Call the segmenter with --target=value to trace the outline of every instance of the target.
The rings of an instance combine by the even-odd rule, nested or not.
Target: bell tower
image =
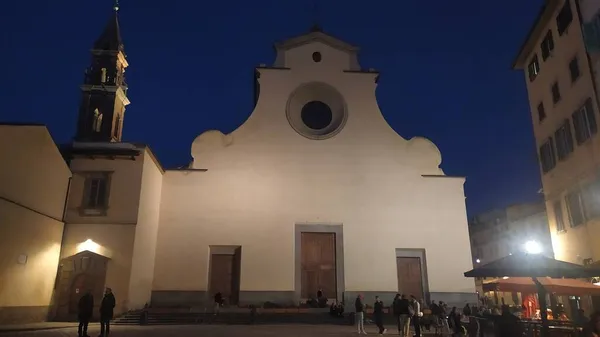
[[[124,75],[125,71],[128,66],[120,33],[118,17],[119,6],[117,0],[113,9],[114,11],[107,25],[101,35],[95,42],[91,51],[91,65],[86,69],[83,84],[81,88],[82,96],[78,119],[75,141],[92,142],[120,142],[122,137],[122,129],[126,105],[130,103],[127,97],[127,88]]]

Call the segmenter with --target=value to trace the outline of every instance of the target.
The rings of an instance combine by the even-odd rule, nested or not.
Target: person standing
[[[420,337],[421,335],[420,320],[421,311],[421,307],[419,302],[414,295],[410,295],[411,299],[411,304],[415,313],[412,316],[412,321],[411,319],[415,332],[415,337]]]
[[[105,337],[109,335],[110,331],[110,321],[113,317],[114,312],[114,308],[116,304],[115,298],[111,288],[106,288],[105,294],[102,300],[100,308],[100,320],[101,328],[100,337]]]
[[[220,312],[221,307],[224,305],[224,299],[221,292],[217,292],[214,296],[214,315],[218,315]]]
[[[401,336],[409,337],[410,331],[410,322],[413,315],[413,309],[405,295],[403,294],[397,302],[396,306],[396,310],[398,322],[398,328],[400,337]]]
[[[78,319],[79,323],[78,330],[78,337],[89,337],[87,333],[89,322],[93,314],[94,300],[92,295],[91,290],[87,290],[85,294],[79,299],[78,306]]]
[[[357,325],[358,334],[367,334],[364,328],[364,310],[363,297],[360,293],[356,298],[355,303],[355,317]]]
[[[401,301],[401,296],[398,292],[398,294],[396,294],[393,300],[392,307],[392,311],[397,323],[397,328],[400,335],[402,334],[401,331],[401,325],[400,318],[401,312],[400,314],[401,307],[400,309],[401,304],[400,299]]]
[[[383,314],[384,316],[383,307],[383,303],[377,295],[375,298],[374,309],[373,313],[374,319],[376,325],[379,329],[379,334],[381,335],[386,333],[387,329],[384,328],[383,323]]]

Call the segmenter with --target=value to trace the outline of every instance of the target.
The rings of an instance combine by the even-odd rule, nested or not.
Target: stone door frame
[[[313,224],[309,223],[296,223],[294,231],[295,266],[294,273],[294,299],[295,303],[299,303],[302,299],[301,295],[302,279],[302,268],[301,264],[302,260],[301,241],[302,233],[334,233],[335,235],[336,272],[336,300],[341,302],[345,290],[344,269],[343,224],[325,224],[317,223]]]

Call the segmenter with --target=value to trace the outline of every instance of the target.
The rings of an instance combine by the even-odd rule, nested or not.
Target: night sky
[[[360,47],[360,61],[363,68],[374,68],[381,71],[377,94],[380,107],[389,124],[403,137],[423,136],[432,140],[442,151],[442,167],[447,175],[467,176],[466,191],[469,216],[490,209],[539,198],[540,181],[523,72],[511,70],[510,66],[544,0],[464,1],[430,0],[378,1],[340,0],[321,0],[317,16],[311,0],[228,0],[220,1],[164,0],[121,0],[120,24],[130,67],[126,73],[131,103],[124,118],[124,140],[149,144],[165,167],[170,168],[188,164],[192,139],[207,129],[218,129],[226,133],[233,131],[247,119],[253,108],[253,68],[261,63],[271,64],[274,59],[273,42],[307,32],[316,15],[325,32]],[[4,1],[0,13],[2,75],[0,121],[45,123],[58,143],[68,142],[74,134],[84,70],[90,63],[89,50],[111,16],[112,0]]]

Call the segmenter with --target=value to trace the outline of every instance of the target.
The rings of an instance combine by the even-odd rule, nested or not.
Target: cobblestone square
[[[309,336],[313,337],[322,336],[328,336],[330,337],[356,335],[355,327],[349,326],[307,325],[258,325],[254,326],[244,325],[191,325],[189,326],[113,326],[110,337],[161,337],[165,336],[190,337],[206,336],[209,337],[252,337],[267,336],[304,337]],[[77,328],[65,328],[60,329],[33,331],[29,331],[6,333],[0,333],[0,337],[8,336],[29,337],[77,337]],[[88,334],[92,337],[98,336],[99,332],[99,325],[91,325]],[[376,335],[376,328],[373,326],[367,326],[367,332],[371,335]],[[398,334],[390,325],[389,330],[391,334]]]

